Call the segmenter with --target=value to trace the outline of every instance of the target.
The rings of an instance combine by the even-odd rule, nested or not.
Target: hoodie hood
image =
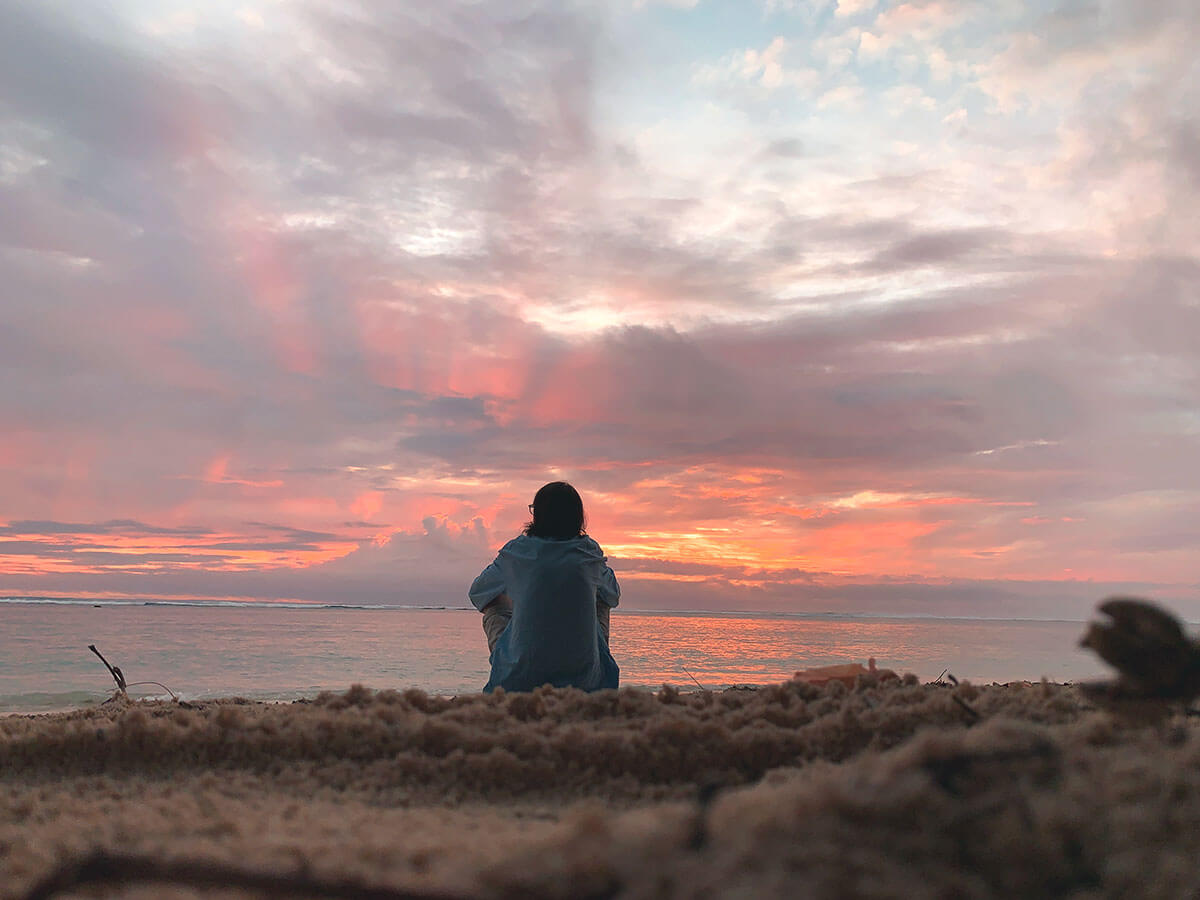
[[[606,558],[600,546],[590,537],[585,535],[565,540],[548,539],[523,534],[512,540],[500,550],[499,557],[531,562],[549,563],[571,559],[581,562],[588,561],[605,562]]]

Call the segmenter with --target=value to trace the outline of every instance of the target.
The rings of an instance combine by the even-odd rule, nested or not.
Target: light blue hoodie
[[[513,618],[494,646],[490,658],[492,675],[484,689],[485,693],[502,686],[506,691],[528,691],[547,683],[557,686],[573,686],[588,691],[618,687],[619,670],[600,631],[596,613],[597,600],[616,608],[620,594],[619,585],[599,545],[587,535],[563,541],[523,535],[509,541],[476,579],[469,590],[470,600],[479,611],[504,592],[513,604]]]

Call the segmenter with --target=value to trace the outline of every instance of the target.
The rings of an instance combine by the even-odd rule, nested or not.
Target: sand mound
[[[300,771],[306,780],[376,795],[390,791],[429,802],[489,802],[594,796],[638,801],[691,796],[699,785],[733,786],[753,782],[772,769],[820,760],[840,762],[866,750],[883,750],[902,742],[921,727],[962,725],[971,719],[954,701],[956,691],[863,678],[855,690],[836,684],[823,688],[796,682],[754,690],[683,693],[668,687],[656,693],[633,689],[586,694],[572,689],[444,698],[417,691],[375,693],[357,686],[343,695],[323,695],[311,704],[267,705],[225,700],[185,710],[173,704],[126,704],[61,715],[0,720],[0,768],[23,777],[101,774],[164,777],[190,771],[231,770],[285,778]],[[1079,703],[1072,693],[1056,688],[984,692],[978,699],[981,715],[1011,712],[1034,721],[1065,722],[1076,716]]]
[[[791,683],[760,689],[719,692],[542,690],[529,694],[444,698],[357,688],[310,702],[275,706],[226,701],[183,708],[170,704],[125,704],[61,715],[0,719],[0,880],[14,897],[57,863],[97,847],[179,858],[225,861],[250,868],[486,897],[815,896],[919,897],[1184,896],[1200,891],[1200,737],[1183,717],[1148,727],[1124,724],[1090,707],[1073,688],[1054,685],[952,688],[863,678],[852,688]],[[119,888],[114,896],[167,896],[171,888]]]

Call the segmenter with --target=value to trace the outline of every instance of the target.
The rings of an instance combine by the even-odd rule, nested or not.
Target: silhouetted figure
[[[542,685],[573,686],[587,691],[618,687],[619,669],[609,650],[609,611],[619,603],[620,587],[599,545],[586,534],[583,504],[578,492],[566,482],[552,482],[541,487],[529,507],[532,517],[521,535],[510,541],[474,581],[469,592],[471,603],[484,614],[483,624],[490,650],[491,675],[484,692],[502,687],[507,691],[527,691]]]

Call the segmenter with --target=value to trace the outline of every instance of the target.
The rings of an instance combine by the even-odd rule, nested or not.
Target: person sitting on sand
[[[501,687],[508,691],[528,691],[544,684],[575,687],[589,691],[618,687],[619,669],[609,650],[609,612],[618,605],[621,590],[600,546],[586,534],[583,502],[574,487],[562,481],[549,483],[538,490],[529,509],[533,516],[521,535],[507,543],[473,583],[468,594],[473,605],[484,614],[483,625],[489,644],[491,671],[484,693]]]

